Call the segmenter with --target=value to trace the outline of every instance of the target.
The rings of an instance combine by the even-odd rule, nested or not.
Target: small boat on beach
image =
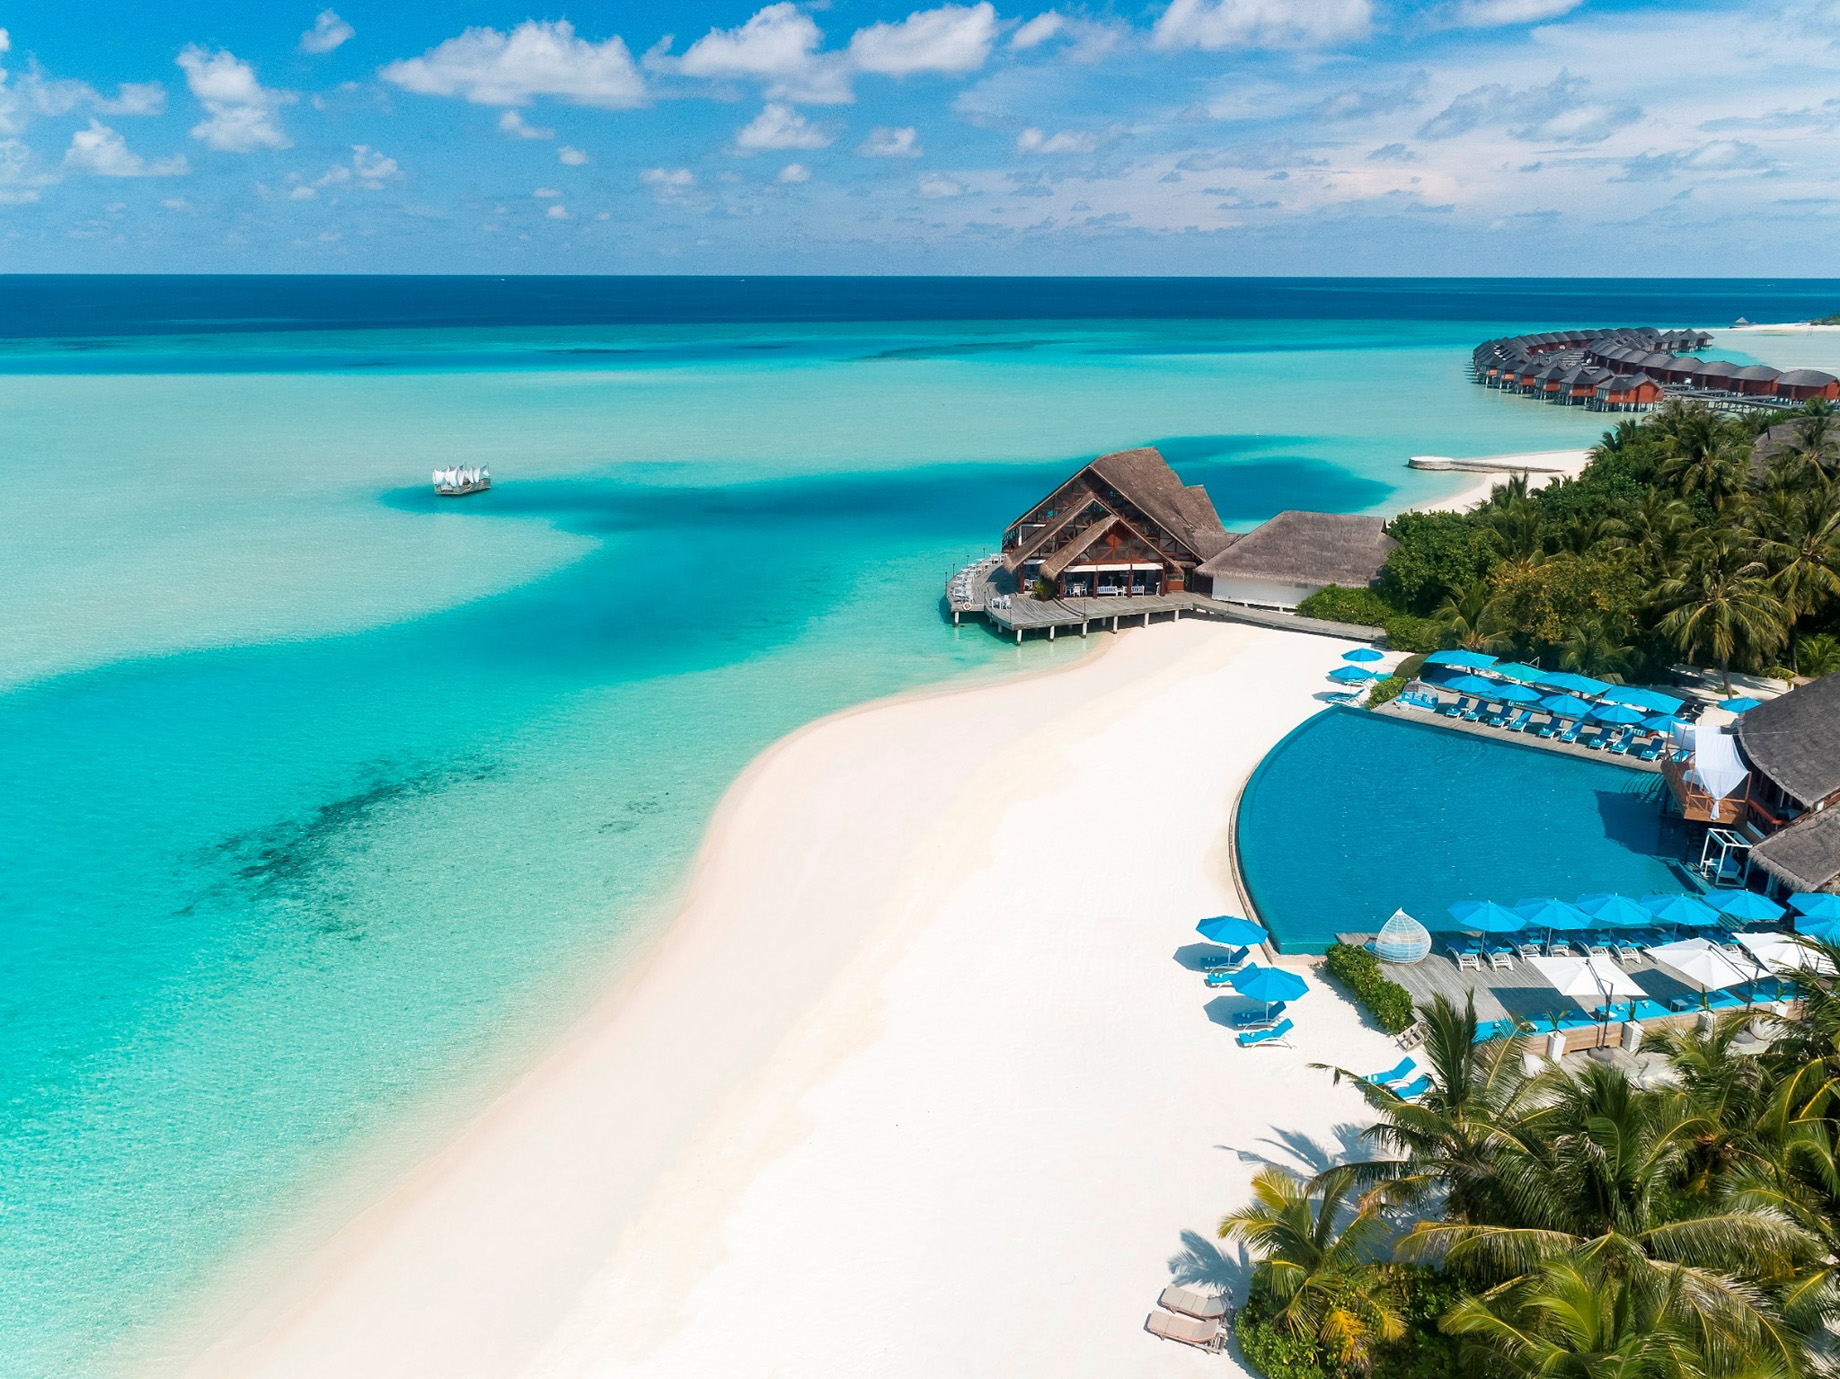
[[[433,470],[434,490],[437,496],[462,496],[490,489],[492,481],[489,469],[483,466],[473,467],[452,467]]]

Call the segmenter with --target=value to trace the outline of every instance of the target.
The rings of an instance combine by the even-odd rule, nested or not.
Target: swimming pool
[[[1446,907],[1463,899],[1493,899],[1509,905],[1526,897],[1612,891],[1634,894],[1683,888],[1684,876],[1669,863],[1683,856],[1686,827],[1662,813],[1663,783],[1659,775],[1363,710],[1335,707],[1305,722],[1269,753],[1246,785],[1237,816],[1239,866],[1260,917],[1285,952],[1323,952],[1338,932],[1376,931],[1395,908],[1403,908],[1436,932],[1453,926]]]

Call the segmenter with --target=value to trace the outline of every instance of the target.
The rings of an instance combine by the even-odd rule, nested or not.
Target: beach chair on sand
[[[1219,1321],[1199,1319],[1160,1311],[1149,1314],[1145,1330],[1161,1338],[1181,1342],[1208,1351],[1219,1351],[1224,1347],[1226,1336],[1224,1328]]]
[[[1404,1100],[1413,1101],[1424,1095],[1432,1087],[1432,1079],[1427,1075],[1423,1075],[1409,1083],[1395,1089],[1396,1094]]]
[[[1269,1006],[1237,1012],[1231,1016],[1232,1024],[1239,1029],[1249,1029],[1267,1027],[1277,1022],[1286,1009],[1286,1002],[1278,1001]]]
[[[1422,1020],[1416,1021],[1399,1035],[1396,1040],[1397,1045],[1403,1049],[1409,1050],[1414,1049],[1422,1045],[1428,1034],[1428,1028]]]
[[[1240,970],[1245,964],[1249,955],[1249,947],[1242,946],[1230,952],[1203,960],[1202,970],[1210,974],[1231,974]]]
[[[1288,1035],[1294,1030],[1294,1024],[1288,1017],[1270,1028],[1243,1032],[1236,1036],[1241,1047],[1252,1047],[1265,1044],[1276,1044],[1289,1047]]]
[[[1182,1287],[1171,1285],[1164,1290],[1158,1300],[1158,1306],[1167,1310],[1200,1320],[1217,1321],[1227,1315],[1229,1305],[1224,1297]]]
[[[1376,1074],[1365,1079],[1368,1083],[1378,1086],[1388,1086],[1409,1076],[1416,1070],[1416,1065],[1412,1057],[1408,1056],[1401,1059],[1395,1067],[1387,1072]]]

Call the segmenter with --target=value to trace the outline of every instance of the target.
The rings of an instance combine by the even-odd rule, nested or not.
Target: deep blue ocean
[[[1015,647],[941,617],[938,598],[949,570],[990,548],[1008,520],[1092,454],[1152,442],[1239,527],[1288,507],[1389,512],[1456,487],[1403,465],[1409,453],[1472,455],[1589,445],[1600,420],[1471,386],[1461,370],[1478,338],[1581,323],[1722,327],[1840,310],[1840,282],[994,279],[0,278],[0,942],[0,1376],[45,1379],[115,1373],[164,1346],[201,1300],[255,1268],[279,1234],[310,1241],[514,1076],[659,929],[721,791],[760,749],[814,717],[903,689],[1073,660],[1076,641]],[[475,499],[436,500],[431,468],[489,463],[496,487]]]

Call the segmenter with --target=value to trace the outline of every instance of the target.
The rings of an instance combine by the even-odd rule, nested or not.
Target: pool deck
[[[1556,738],[1543,739],[1530,732],[1514,733],[1479,722],[1446,717],[1442,714],[1405,705],[1396,698],[1380,706],[1376,711],[1415,722],[1503,741],[1658,775],[1662,774],[1660,761],[1645,762],[1632,755],[1614,755],[1602,750],[1594,750],[1575,744],[1560,743]]]

